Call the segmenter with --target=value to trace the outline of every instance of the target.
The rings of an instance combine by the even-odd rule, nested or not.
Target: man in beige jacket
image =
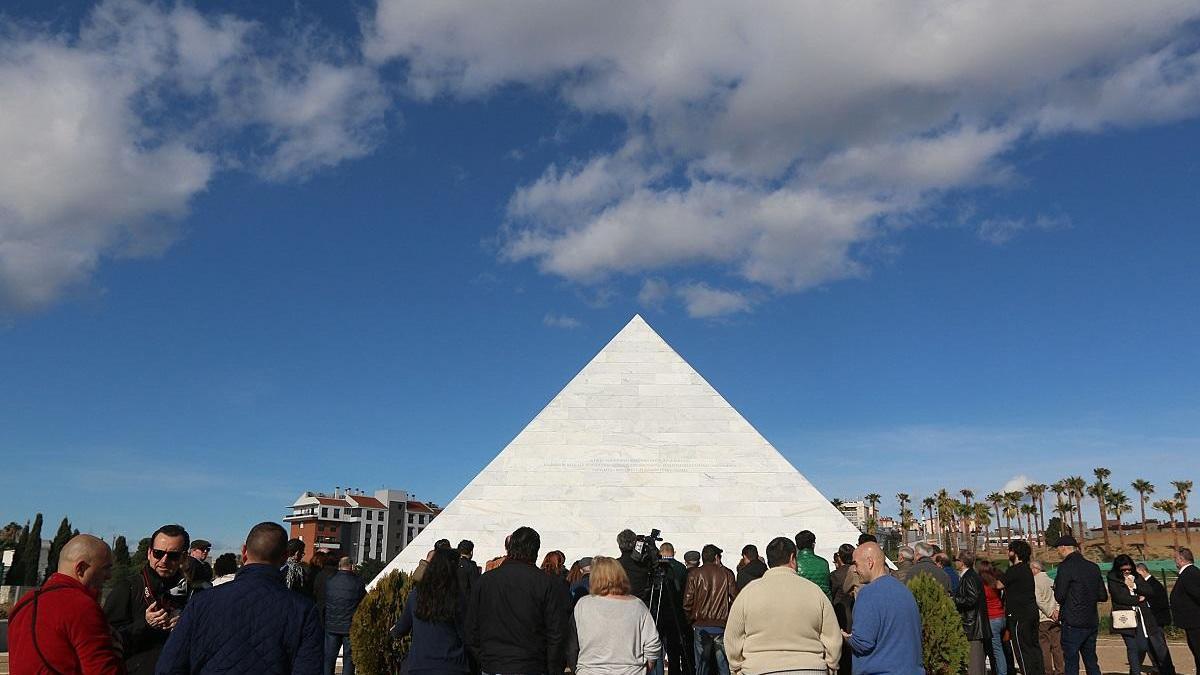
[[[781,671],[810,673],[822,675],[838,668],[843,640],[832,605],[822,590],[812,582],[796,574],[796,546],[789,538],[779,537],[770,542],[766,550],[769,568],[762,578],[751,582],[739,593],[730,610],[725,633],[725,648],[731,672],[735,675],[759,675]]]
[[[1064,660],[1061,643],[1061,627],[1058,621],[1059,607],[1054,595],[1054,582],[1045,571],[1045,564],[1039,560],[1034,560],[1029,563],[1034,574],[1035,597],[1039,612],[1039,641],[1043,657],[1045,675],[1064,675]]]

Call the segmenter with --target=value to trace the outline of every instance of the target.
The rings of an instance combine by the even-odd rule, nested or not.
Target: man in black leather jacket
[[[990,645],[991,638],[985,598],[981,576],[974,570],[975,556],[971,551],[962,550],[955,559],[955,569],[962,576],[953,595],[954,601],[962,620],[964,631],[969,642],[968,675],[986,675],[986,652],[985,645]]]
[[[1101,675],[1096,649],[1099,620],[1096,604],[1109,600],[1103,577],[1098,565],[1084,558],[1079,551],[1079,545],[1071,535],[1061,536],[1055,546],[1064,559],[1057,569],[1055,584],[1055,599],[1059,603],[1064,663],[1064,673],[1077,673],[1081,656],[1088,675]]]

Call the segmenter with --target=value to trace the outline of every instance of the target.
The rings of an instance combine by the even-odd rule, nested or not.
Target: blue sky
[[[851,497],[870,491],[923,496],[943,485],[986,493],[1022,476],[1045,482],[1109,465],[1116,481],[1195,479],[1200,447],[1200,277],[1195,270],[1200,244],[1200,9],[1193,2],[1132,7],[1119,3],[1037,10],[1008,3],[878,10],[777,8],[742,17],[735,6],[637,5],[599,15],[585,3],[516,4],[499,16],[451,1],[423,7],[390,0],[329,9],[325,3],[106,3],[9,3],[0,20],[0,382],[0,449],[6,468],[0,520],[70,516],[81,529],[138,536],[171,519],[227,547],[257,520],[276,518],[302,489],[399,487],[444,504],[638,311],[826,494]]]

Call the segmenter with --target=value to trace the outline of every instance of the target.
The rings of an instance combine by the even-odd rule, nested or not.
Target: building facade
[[[290,507],[290,513],[283,519],[290,524],[291,537],[299,539],[306,544],[305,559],[309,560],[317,550],[351,558],[356,565],[368,560],[388,561],[407,546],[432,520],[440,510],[435,504],[413,500],[404,490],[382,489],[371,496],[360,490],[337,487],[332,493],[304,492]]]

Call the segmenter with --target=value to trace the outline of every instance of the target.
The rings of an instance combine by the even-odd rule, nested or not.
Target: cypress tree
[[[126,538],[122,535],[115,538],[113,553],[115,564],[127,567],[130,565],[130,552],[128,547]]]
[[[48,556],[48,562],[44,577],[47,578],[52,574],[57,571],[59,558],[63,548],[72,537],[72,528],[68,518],[64,516],[52,541]]]
[[[37,513],[27,541],[23,549],[23,565],[21,585],[26,586],[35,586],[38,582],[41,545],[41,533],[43,521],[42,513]]]
[[[14,554],[11,566],[7,571],[4,582],[7,585],[21,585],[24,577],[24,549],[30,533],[30,528],[28,520],[21,531],[14,548]]]
[[[136,552],[132,558],[130,563],[129,574],[132,574],[141,570],[142,566],[147,563],[147,558],[152,542],[151,538],[147,537],[140,540]]]

